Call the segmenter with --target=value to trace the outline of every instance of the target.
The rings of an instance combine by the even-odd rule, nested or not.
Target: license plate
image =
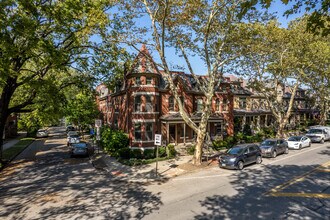
[[[222,163],[222,166],[226,166],[226,164]]]

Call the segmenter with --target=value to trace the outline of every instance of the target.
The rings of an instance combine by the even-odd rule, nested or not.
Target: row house
[[[230,80],[232,85],[236,87],[234,94],[234,116],[235,132],[243,131],[245,125],[248,125],[252,131],[258,131],[262,128],[272,126],[275,122],[275,120],[263,94],[257,92],[250,89],[246,81],[238,78],[238,77],[231,75],[226,77]],[[294,102],[290,118],[287,127],[289,128],[293,128],[302,123],[306,122],[306,120],[313,120],[318,115],[318,111],[313,108],[311,101],[306,94],[306,89],[298,88],[295,95]],[[284,105],[289,106],[289,101],[291,97],[291,88],[287,86],[278,88],[278,94],[279,98],[283,99]]]
[[[129,71],[125,72],[123,82],[119,82],[114,90],[110,92],[104,84],[99,85],[96,89],[99,94],[97,98],[99,109],[102,113],[104,123],[115,129],[121,130],[129,134],[130,144],[131,148],[143,148],[154,147],[154,135],[157,133],[162,135],[163,144],[166,145],[170,143],[179,144],[193,141],[196,135],[191,128],[187,126],[180,115],[176,102],[169,88],[169,84],[164,76],[162,71],[157,68],[150,55],[146,47],[142,46],[141,50]],[[211,137],[222,135],[233,135],[234,131],[234,123],[233,119],[234,107],[234,93],[236,88],[233,86],[229,79],[223,79],[219,86],[216,90],[212,102],[212,113],[210,117],[207,129]],[[172,72],[171,76],[178,89],[179,94],[185,110],[193,121],[198,124],[201,118],[203,107],[203,99],[205,98],[198,88],[197,83],[191,75],[183,72]]]

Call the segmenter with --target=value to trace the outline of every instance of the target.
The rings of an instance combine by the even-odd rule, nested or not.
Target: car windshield
[[[87,144],[85,143],[77,143],[72,145],[75,147],[82,148],[87,147]]]
[[[77,135],[71,135],[70,138],[79,138],[79,136]]]
[[[38,132],[46,132],[46,130],[38,130]]]
[[[262,142],[261,145],[271,146],[276,144],[276,141],[270,140],[266,140]]]
[[[233,155],[237,155],[242,153],[244,149],[245,148],[238,147],[234,147],[230,149],[227,151],[227,154]]]
[[[306,133],[311,134],[322,134],[322,130],[320,129],[311,129]]]
[[[288,141],[300,141],[301,140],[301,136],[293,136],[289,138]]]

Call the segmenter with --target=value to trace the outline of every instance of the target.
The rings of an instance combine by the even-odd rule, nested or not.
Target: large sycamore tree
[[[170,0],[150,1],[152,0],[144,0],[140,1],[132,1],[132,4],[124,4],[126,10],[140,16],[149,27],[134,26],[137,28],[133,28],[134,23],[129,23],[129,27],[133,34],[128,38],[132,41],[127,42],[127,36],[121,40],[134,46],[138,43],[146,43],[149,49],[156,52],[160,61],[156,63],[159,68],[163,70],[163,75],[169,83],[169,87],[178,105],[180,114],[185,123],[197,134],[194,158],[194,164],[198,165],[201,164],[203,144],[207,134],[207,128],[208,120],[211,114],[211,104],[215,89],[219,86],[222,76],[222,71],[227,63],[237,55],[231,53],[232,44],[237,44],[237,42],[227,40],[231,34],[233,26],[239,22],[238,17],[242,1],[232,0],[220,0],[206,1],[198,0],[192,1]],[[184,109],[177,86],[173,81],[171,73],[171,66],[168,58],[169,54],[167,52],[168,47],[174,47],[184,63],[185,63],[189,74],[194,78],[197,86],[202,93],[204,97],[203,101],[204,107],[200,120],[198,124],[191,120],[190,116]],[[206,70],[205,77],[199,77],[198,74],[205,74],[195,72],[192,63],[192,56],[197,56],[202,60],[200,65],[204,65]],[[146,40],[146,36],[152,37]],[[246,21],[248,20],[248,16],[246,16]]]
[[[112,1],[76,0],[68,0],[64,1],[54,0],[2,0],[0,3],[0,134],[3,133],[7,117],[12,113],[27,112],[31,111],[30,107],[36,102],[38,97],[47,97],[41,93],[46,93],[50,94],[54,87],[49,84],[59,78],[58,72],[70,74],[70,69],[73,68],[80,72],[88,63],[89,56],[96,45],[90,42],[91,36],[99,33],[105,28],[109,20],[106,12]],[[0,137],[0,155],[2,152],[3,141]]]
[[[245,34],[245,39],[238,49],[243,55],[232,64],[238,72],[248,78],[250,88],[260,93],[265,97],[267,104],[276,120],[277,136],[284,137],[284,130],[294,109],[294,103],[297,91],[300,86],[314,80],[315,73],[319,68],[319,55],[323,54],[322,60],[325,61],[324,53],[315,49],[315,45],[319,39],[317,36],[306,32],[306,19],[299,19],[290,23],[288,28],[281,28],[276,21],[272,21],[266,24],[244,24],[237,26],[236,30],[240,33]],[[285,97],[287,91],[291,95]]]

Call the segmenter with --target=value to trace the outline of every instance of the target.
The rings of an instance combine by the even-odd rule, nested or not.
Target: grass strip
[[[3,160],[5,161],[9,161],[11,160],[17,155],[21,152],[30,144],[36,139],[33,138],[21,138],[20,141],[13,146],[5,150],[4,149],[3,156]]]

